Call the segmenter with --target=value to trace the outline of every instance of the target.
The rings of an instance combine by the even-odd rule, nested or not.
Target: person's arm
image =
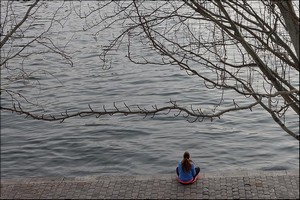
[[[196,172],[194,164],[192,164],[192,172],[193,178],[196,174]]]

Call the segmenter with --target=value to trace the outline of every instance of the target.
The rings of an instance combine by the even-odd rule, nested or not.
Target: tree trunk
[[[299,58],[299,19],[296,14],[292,4],[292,1],[290,0],[287,0],[283,1],[277,1],[276,3],[278,7],[279,8],[286,25],[287,31],[288,31],[292,41],[294,47],[297,54],[298,60]]]

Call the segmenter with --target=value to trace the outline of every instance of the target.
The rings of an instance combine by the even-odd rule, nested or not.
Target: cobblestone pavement
[[[192,185],[182,185],[177,182],[175,174],[140,176],[112,176],[66,177],[35,178],[17,179],[1,179],[1,199],[23,199],[27,198],[32,199],[105,199],[181,199],[185,198],[188,199],[299,199],[299,170],[294,171],[271,171],[267,172],[257,171],[243,171],[221,172],[223,171],[201,173],[197,182]]]

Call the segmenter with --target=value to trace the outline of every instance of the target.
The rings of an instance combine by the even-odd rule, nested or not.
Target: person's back
[[[194,182],[194,181],[197,177],[200,171],[200,169],[199,167],[195,167],[192,161],[191,159],[190,161],[190,154],[187,152],[185,152],[183,156],[183,160],[178,162],[178,167],[176,168],[176,172],[178,176],[178,178],[181,183],[190,183]]]

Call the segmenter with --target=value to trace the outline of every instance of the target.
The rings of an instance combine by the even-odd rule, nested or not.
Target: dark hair
[[[187,172],[191,169],[190,156],[189,152],[186,151],[183,155],[183,159],[181,163],[182,165],[183,171],[186,172]]]

